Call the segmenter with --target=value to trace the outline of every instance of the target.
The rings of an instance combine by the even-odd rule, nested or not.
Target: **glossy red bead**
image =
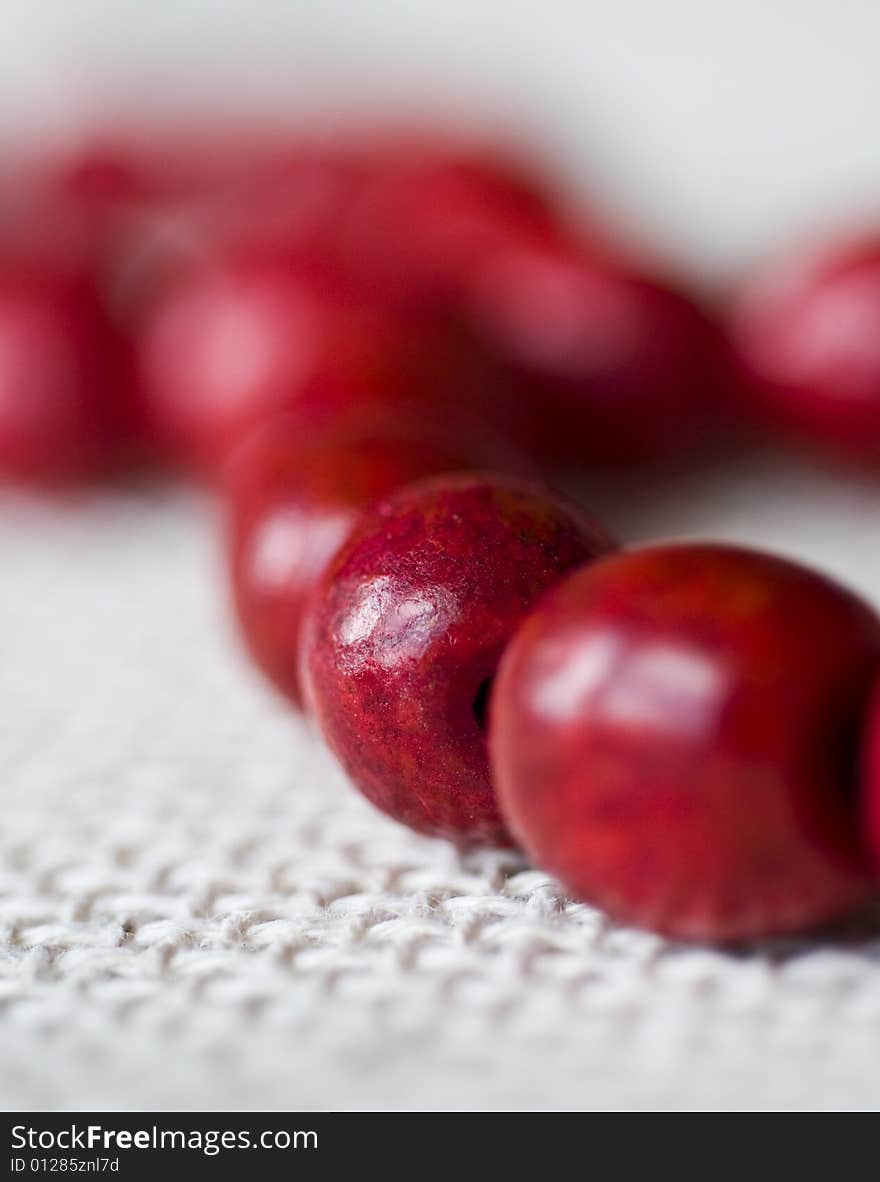
[[[302,704],[299,670],[299,643],[301,623],[309,597],[330,559],[353,528],[363,511],[404,485],[427,476],[476,467],[516,464],[517,459],[474,427],[454,433],[425,425],[408,433],[404,424],[347,423],[317,430],[295,415],[267,421],[235,454],[227,479],[228,550],[236,616],[252,658],[277,689],[297,705]]]
[[[499,478],[463,475],[410,485],[367,516],[327,569],[306,621],[304,656],[308,698],[325,736],[356,785],[373,804],[414,829],[465,844],[507,844],[508,833],[498,811],[489,773],[484,725],[486,705],[497,664],[510,637],[542,592],[573,567],[610,548],[607,535],[573,505],[558,501],[538,487]]]
[[[477,275],[468,292],[468,311],[474,328],[511,386],[529,406],[528,435],[547,458],[567,466],[634,464],[690,454],[718,434],[726,416],[726,379],[724,351],[718,328],[691,297],[667,281],[644,274],[621,259],[571,239],[557,235],[521,241],[496,254]]]
[[[880,457],[880,234],[839,246],[796,255],[770,266],[744,289],[734,313],[733,332],[745,378],[743,394],[749,408],[758,420],[822,450],[874,465]]]
[[[620,919],[679,938],[734,941],[805,929],[840,917],[867,898],[873,883],[857,817],[856,764],[868,688],[880,662],[880,620],[864,604],[829,580],[792,562],[722,545],[672,545],[613,555],[576,574],[546,598],[516,636],[503,661],[492,702],[490,743],[497,793],[511,830],[537,865],[557,876],[576,895]]]

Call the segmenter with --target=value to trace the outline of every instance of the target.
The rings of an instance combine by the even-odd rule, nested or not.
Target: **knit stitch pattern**
[[[880,1093],[880,924],[868,915],[826,940],[790,941],[736,954],[676,944],[617,926],[510,853],[458,854],[448,846],[416,836],[376,813],[348,787],[315,735],[262,685],[242,657],[229,622],[213,512],[201,502],[172,493],[118,493],[59,506],[9,497],[0,506],[0,761],[3,805],[0,829],[0,1102],[6,1108],[372,1109],[877,1107]],[[826,564],[843,568],[854,540],[838,530]],[[862,583],[880,586],[880,572],[861,565]],[[790,515],[780,519],[779,540],[791,542]]]

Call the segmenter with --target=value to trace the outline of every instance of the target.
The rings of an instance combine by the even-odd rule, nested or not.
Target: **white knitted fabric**
[[[345,784],[316,739],[250,673],[229,630],[210,508],[175,493],[112,495],[62,507],[9,498],[0,503],[0,1010],[0,1104],[8,1108],[535,1108],[876,1107],[880,1101],[880,937],[870,923],[831,941],[793,943],[737,955],[677,945],[611,924],[590,908],[569,901],[546,875],[497,852],[461,858],[443,844],[419,838],[375,813]],[[767,468],[664,489],[665,496],[596,494],[613,522],[631,537],[676,532],[746,539],[805,556],[880,599],[877,490]]]

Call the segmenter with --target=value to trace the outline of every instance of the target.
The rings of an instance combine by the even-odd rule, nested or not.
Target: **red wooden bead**
[[[546,458],[566,466],[633,464],[689,454],[716,435],[726,416],[726,381],[724,349],[718,328],[692,298],[666,281],[639,272],[623,260],[571,239],[547,235],[518,242],[495,254],[469,288],[468,305],[472,324],[502,372],[529,405],[528,434]]]
[[[556,216],[547,198],[533,178],[501,156],[463,146],[411,143],[377,148],[377,166],[345,216],[339,245],[345,265],[373,283],[384,296],[407,306],[458,299],[466,282],[500,249],[522,237],[545,232]]]
[[[507,844],[508,834],[497,808],[489,773],[484,728],[486,702],[500,656],[509,639],[542,592],[573,567],[610,548],[608,536],[577,509],[526,483],[464,474],[427,481],[406,488],[366,516],[325,572],[306,620],[303,650],[308,698],[326,738],[354,782],[373,804],[414,829],[462,843]]]
[[[119,461],[125,426],[125,413],[118,386],[118,346],[103,314],[92,283],[65,271],[53,271],[18,261],[0,263],[0,479],[51,486],[104,473]]]
[[[105,209],[127,205],[157,205],[202,199],[237,190],[253,191],[306,174],[312,183],[317,173],[356,159],[355,148],[321,139],[281,133],[255,127],[221,128],[204,124],[172,128],[168,126],[120,127],[90,134],[32,162],[32,171],[44,188],[79,206]]]
[[[227,482],[229,556],[235,607],[239,625],[254,661],[275,686],[298,706],[302,704],[299,670],[299,642],[301,623],[308,599],[331,557],[350,533],[361,513],[405,484],[430,475],[476,467],[517,466],[517,459],[474,427],[457,432],[421,429],[410,434],[401,423],[358,425],[353,421],[317,430],[297,416],[287,416],[261,425],[234,456]]]
[[[613,555],[576,574],[545,599],[512,642],[502,664],[492,702],[490,743],[498,797],[512,831],[537,864],[560,878],[572,892],[620,919],[678,937],[730,942],[803,929],[840,917],[867,897],[873,884],[857,820],[855,768],[867,690],[880,662],[880,619],[859,600],[827,579],[786,560],[721,545],[673,545]]]
[[[297,138],[254,129],[248,133],[205,126],[180,129],[132,129],[96,137],[19,170],[27,184],[20,186],[16,236],[29,224],[52,250],[77,243],[97,265],[112,309],[124,323],[136,322],[157,285],[218,252],[252,250],[300,251],[329,261],[337,248],[339,219],[375,164],[367,149],[329,140]]]
[[[157,450],[190,470],[216,474],[232,448],[248,431],[273,414],[307,406],[315,419],[335,418],[342,409],[369,406],[397,409],[407,419],[446,404],[463,405],[474,399],[480,360],[454,327],[437,319],[390,311],[367,298],[362,288],[329,266],[272,251],[247,251],[209,260],[174,278],[144,321],[139,344],[139,370],[147,428]]]
[[[811,253],[807,252],[770,267],[744,289],[733,318],[733,333],[745,375],[744,396],[760,419],[817,448],[859,461],[874,463],[880,458],[880,235]]]

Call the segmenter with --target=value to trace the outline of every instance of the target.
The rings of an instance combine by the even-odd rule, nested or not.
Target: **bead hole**
[[[472,708],[474,717],[480,730],[485,731],[488,720],[488,707],[493,681],[493,677],[488,677],[480,684],[475,695]]]

